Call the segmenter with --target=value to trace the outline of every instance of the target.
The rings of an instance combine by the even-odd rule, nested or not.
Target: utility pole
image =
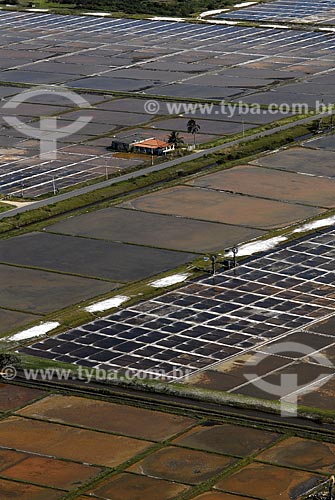
[[[211,268],[211,273],[214,277],[216,273],[216,256],[212,254],[210,258],[212,267]]]
[[[233,257],[233,262],[234,268],[237,267],[237,259],[238,249],[237,247],[233,247],[232,249]]]
[[[53,189],[53,193],[55,196],[57,192],[55,180],[55,176],[53,174],[52,177],[52,181]]]
[[[105,180],[108,180],[109,178],[109,165],[107,165],[108,159],[109,158],[105,157]]]

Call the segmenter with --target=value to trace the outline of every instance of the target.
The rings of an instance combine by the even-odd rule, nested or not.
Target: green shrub
[[[0,370],[6,367],[7,366],[13,366],[17,368],[21,366],[21,360],[20,356],[12,352],[0,351]]]

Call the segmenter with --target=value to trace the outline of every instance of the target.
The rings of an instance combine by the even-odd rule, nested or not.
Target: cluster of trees
[[[233,0],[139,0],[135,1],[123,0],[55,0],[61,4],[74,4],[78,7],[82,7],[86,9],[104,8],[109,11],[114,12],[123,12],[127,14],[152,14],[166,16],[188,16],[198,12],[221,8],[233,3]]]
[[[6,351],[1,349],[0,352],[0,381],[2,377],[2,370],[6,368],[7,367],[11,367],[20,368],[21,366],[21,357],[13,352]]]
[[[183,137],[179,135],[181,134],[180,133],[176,131],[172,131],[169,137],[167,142],[174,145],[176,149],[180,148],[185,142]],[[187,129],[186,129],[188,133],[193,135],[194,144],[194,148],[196,145],[196,135],[200,130],[200,125],[198,125],[194,119],[190,119],[187,123]]]

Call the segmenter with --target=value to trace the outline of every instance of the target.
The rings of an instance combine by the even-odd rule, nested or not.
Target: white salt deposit
[[[244,2],[237,4],[234,5],[235,8],[241,8],[246,7],[257,4],[257,2],[252,1],[250,2]]]
[[[310,223],[305,224],[298,228],[293,231],[293,233],[299,233],[323,227],[331,226],[331,225],[335,224],[335,216],[331,216],[331,217],[314,221]]]
[[[269,24],[264,24],[262,27],[274,28],[279,29],[291,29],[292,27],[287,25],[283,25]]]
[[[231,9],[215,9],[217,10],[212,10],[206,11],[204,12],[199,15],[199,18],[203,18],[215,15],[221,14],[221,13],[229,11]]]
[[[210,20],[206,20],[208,23],[215,24],[233,25],[237,25],[239,23],[235,21],[218,20],[211,19]]]
[[[185,18],[181,18],[167,17],[153,17],[149,19],[155,21],[167,21],[184,22],[185,20]]]
[[[279,237],[275,237],[265,240],[260,240],[245,244],[238,247],[238,256],[249,256],[259,252],[263,252],[269,250],[270,250],[283,241],[287,240],[287,237],[281,236],[277,236]],[[232,257],[232,251],[227,255]]]
[[[130,299],[129,298],[129,297],[119,295],[121,296],[116,296],[112,298],[101,301],[94,304],[85,308],[86,311],[91,313],[108,310],[113,308],[118,307],[123,303]]]
[[[171,275],[155,281],[151,283],[150,282],[150,286],[157,288],[166,287],[185,281],[189,275],[185,273],[181,273],[179,274]]]
[[[87,12],[83,14],[89,16],[106,17],[110,16],[110,13],[102,12],[93,12],[95,13],[89,12]]]
[[[28,339],[44,335],[50,331],[56,328],[61,324],[57,322],[46,322],[42,324],[22,331],[12,336],[7,338],[7,340],[13,341],[17,341],[21,340]]]

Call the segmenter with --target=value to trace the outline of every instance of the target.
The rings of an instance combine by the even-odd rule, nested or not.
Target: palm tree
[[[187,124],[187,132],[193,135],[194,141],[194,147],[196,147],[196,135],[200,130],[200,125],[198,125],[194,119],[190,119]]]
[[[177,149],[183,145],[184,144],[184,140],[183,137],[180,136],[179,132],[175,131],[172,131],[168,138],[167,142],[174,145],[176,149]]]

